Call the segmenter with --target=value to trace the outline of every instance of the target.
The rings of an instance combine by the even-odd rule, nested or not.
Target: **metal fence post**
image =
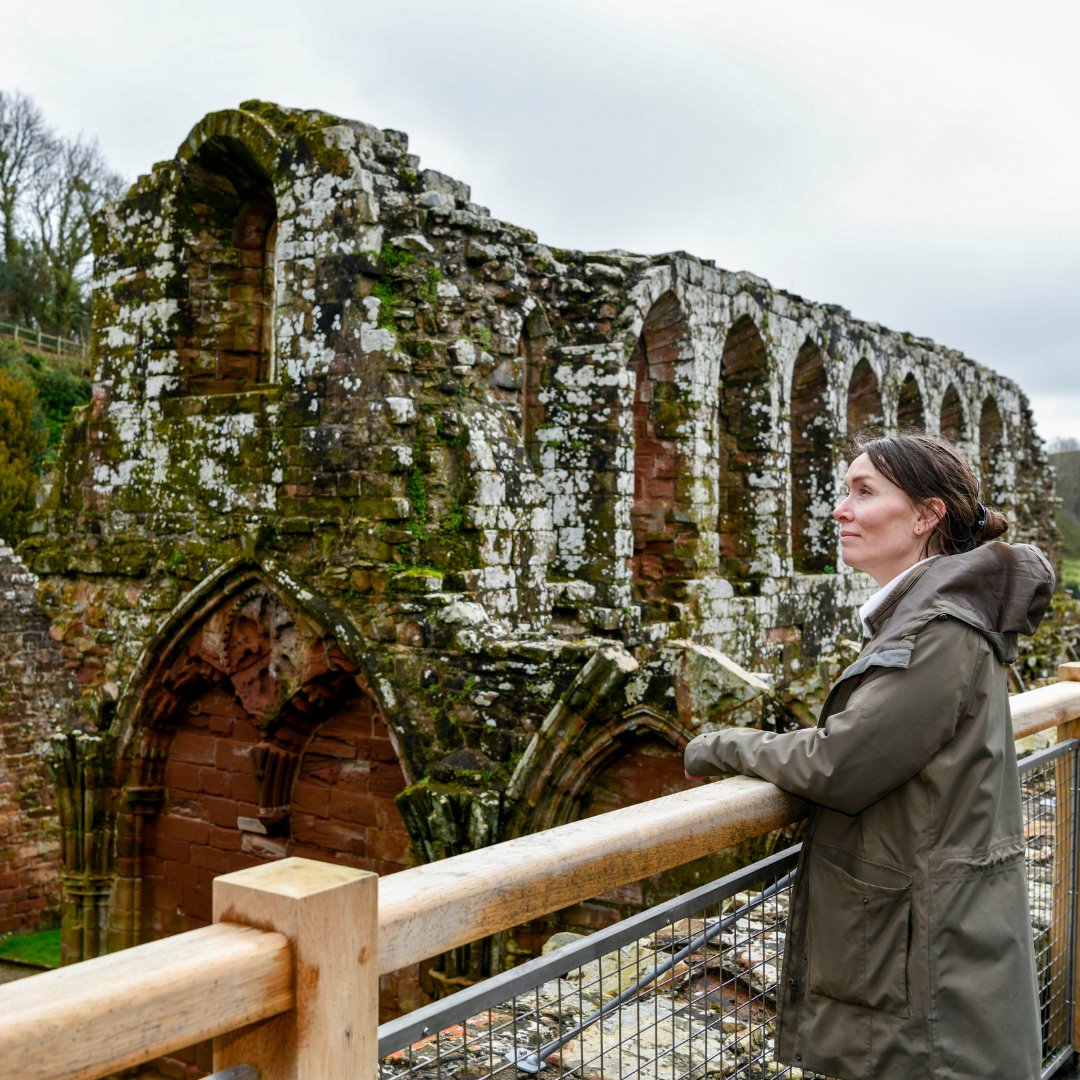
[[[1056,943],[1071,965],[1066,976],[1065,990],[1074,1052],[1080,1053],[1080,966],[1077,962],[1077,946],[1080,942],[1080,904],[1077,899],[1080,882],[1080,867],[1076,858],[1076,834],[1080,824],[1076,819],[1080,812],[1080,800],[1077,796],[1077,755],[1073,753],[1058,760],[1056,839],[1055,861],[1061,856],[1067,863],[1067,870],[1062,873],[1055,868],[1054,905],[1067,904],[1069,926],[1063,926],[1065,940]],[[1080,737],[1080,717],[1060,725],[1057,730],[1058,743]],[[1080,663],[1061,664],[1058,671],[1059,681],[1080,681]],[[1059,923],[1055,915],[1055,927]]]
[[[284,934],[293,945],[296,1006],[290,1012],[214,1039],[214,1070],[244,1063],[258,1068],[261,1080],[350,1080],[377,1076],[378,971],[377,954],[378,900],[377,875],[343,866],[298,858],[288,858],[219,877],[214,881],[213,920],[241,923]]]

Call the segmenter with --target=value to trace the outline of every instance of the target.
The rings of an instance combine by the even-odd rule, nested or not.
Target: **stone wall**
[[[80,797],[97,808],[93,830],[118,837],[114,856],[69,869],[68,953],[88,956],[202,921],[213,871],[301,850],[387,871],[670,790],[682,744],[708,724],[809,722],[822,685],[856,631],[851,612],[873,586],[842,566],[830,514],[850,432],[865,423],[953,431],[1017,523],[1013,536],[1053,544],[1050,477],[1022,394],[1012,382],[935,343],[864,322],[683,253],[655,256],[556,250],[473,203],[466,185],[420,166],[402,134],[328,116],[254,102],[201,120],[172,160],[158,165],[109,211],[96,239],[94,398],[69,429],[54,484],[25,549],[64,658],[81,685],[84,735],[57,741],[58,775],[75,778],[87,754],[106,769]]]
[[[63,671],[58,644],[48,635],[49,624],[35,597],[36,580],[9,548],[0,543],[0,935],[56,922],[60,912],[60,839],[52,787],[45,763],[45,743],[54,726],[63,724],[74,701],[73,688]]]

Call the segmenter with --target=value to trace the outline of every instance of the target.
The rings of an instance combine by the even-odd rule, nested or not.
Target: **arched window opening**
[[[217,136],[207,141],[189,162],[182,195],[187,259],[188,295],[182,306],[181,331],[177,342],[184,392],[201,394],[232,392],[272,380],[274,278],[277,212],[271,182],[244,145],[237,140]]]
[[[899,397],[897,420],[899,430],[915,429],[924,430],[926,425],[925,412],[921,393],[914,373],[909,373],[902,384]]]
[[[943,397],[940,414],[940,435],[954,443],[963,438],[966,428],[966,420],[962,400],[955,386],[950,383]]]
[[[762,508],[762,492],[755,489],[755,480],[765,475],[771,436],[767,350],[752,318],[744,316],[734,324],[727,335],[721,361],[719,514],[718,525],[721,570],[741,594],[758,594],[764,571],[756,562],[760,540],[759,533],[764,526],[766,516]],[[784,535],[787,526],[780,525],[780,536]]]
[[[979,425],[979,460],[983,499],[993,505],[1001,505],[1003,501],[1003,485],[999,479],[1004,441],[1004,433],[1002,419],[995,399],[988,395],[982,403]]]
[[[883,426],[883,412],[878,380],[869,362],[863,357],[855,366],[849,384],[847,402],[847,429],[849,438],[862,428]]]
[[[835,440],[827,404],[827,384],[824,353],[808,339],[798,354],[793,371],[791,398],[791,481],[792,503],[791,533],[793,562],[796,572],[821,573],[835,562],[835,532],[831,516],[835,485],[833,473]]]
[[[667,619],[667,598],[676,581],[684,579],[692,567],[696,533],[691,522],[680,519],[676,511],[679,500],[680,464],[684,459],[682,423],[687,419],[677,400],[675,371],[685,355],[686,321],[675,294],[667,292],[654,303],[647,316],[629,365],[634,381],[633,419],[634,441],[634,496],[630,514],[634,548],[631,560],[631,574],[636,597],[646,605],[646,622]]]
[[[551,329],[542,309],[536,306],[526,319],[519,342],[518,355],[521,368],[521,388],[519,392],[521,435],[527,459],[535,470],[539,471],[541,444],[537,435],[545,421],[546,415],[542,394],[545,363],[552,336]]]

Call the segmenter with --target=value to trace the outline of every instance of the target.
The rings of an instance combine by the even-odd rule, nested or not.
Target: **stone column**
[[[72,731],[55,733],[50,742],[48,765],[54,780],[61,827],[62,887],[62,954],[65,964],[101,955],[107,951],[107,931],[110,897],[115,879],[114,836],[116,793],[109,781],[114,739],[109,735]]]

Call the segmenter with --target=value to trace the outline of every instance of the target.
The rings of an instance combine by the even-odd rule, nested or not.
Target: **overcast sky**
[[[0,40],[0,88],[30,94],[62,134],[96,136],[110,164],[129,179],[170,156],[202,115],[253,97],[325,111],[405,131],[422,163],[471,184],[474,198],[502,219],[533,228],[547,244],[590,250],[618,247],[647,253],[684,249],[732,270],[747,269],[812,300],[842,304],[858,317],[938,340],[1016,380],[1030,397],[1042,437],[1080,436],[1080,61],[1080,4],[1073,0],[903,0],[758,0],[259,0],[144,0],[35,0],[6,6]]]

